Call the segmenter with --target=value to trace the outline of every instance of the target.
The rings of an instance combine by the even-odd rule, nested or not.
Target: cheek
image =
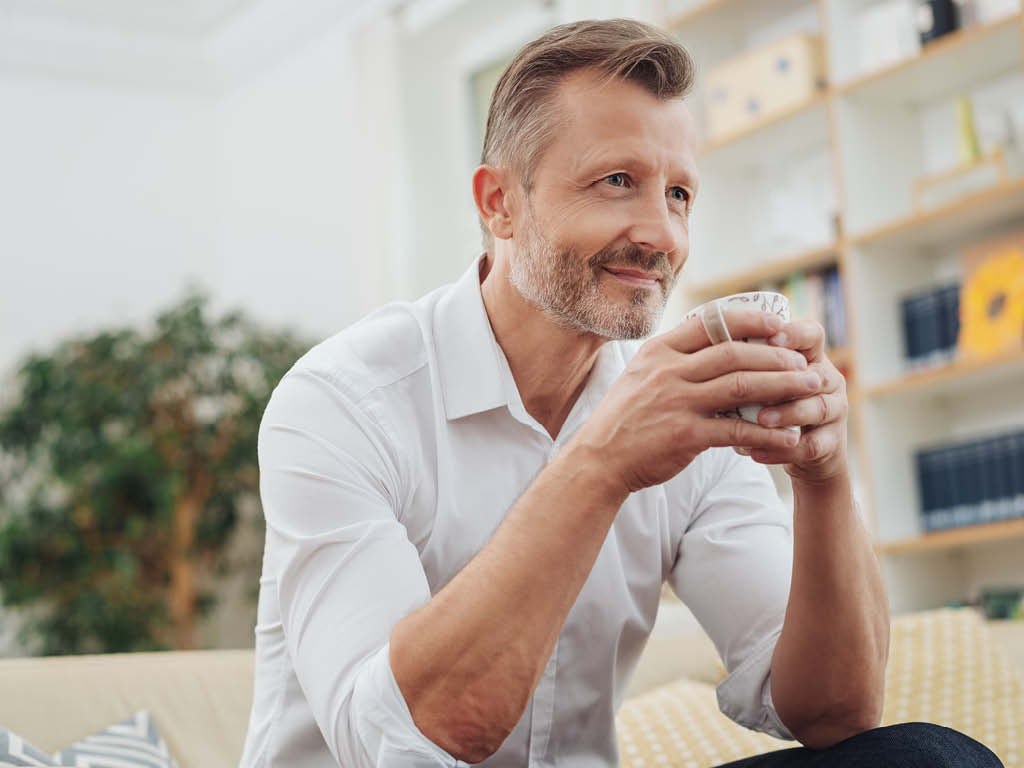
[[[564,241],[571,242],[580,252],[593,253],[627,239],[630,226],[630,219],[621,209],[616,210],[615,206],[590,206],[562,220],[559,225]]]

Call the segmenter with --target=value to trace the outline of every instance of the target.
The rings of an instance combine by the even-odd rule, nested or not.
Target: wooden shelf
[[[1019,369],[1024,369],[1024,348],[1001,356],[985,358],[979,357],[964,358],[943,366],[921,370],[881,384],[865,388],[859,395],[868,398],[877,398],[905,394],[923,394],[950,390],[958,385],[969,384],[968,379],[975,379],[986,374],[990,378],[994,375],[1015,375]]]
[[[824,111],[827,100],[827,92],[821,91],[806,100],[783,111],[765,118],[757,123],[722,137],[706,141],[698,150],[698,156],[704,158],[720,153],[724,150],[735,146],[746,140],[763,137],[770,132],[772,128],[778,128],[792,135],[800,135],[802,144],[804,134],[815,133],[815,122],[820,122],[820,133],[823,143],[828,141],[826,117]],[[820,119],[816,121],[812,111],[818,107],[822,108]],[[797,125],[798,118],[806,118]]]
[[[942,550],[971,545],[979,543],[1024,537],[1024,518],[932,532],[911,538],[891,541],[876,541],[875,548],[883,554],[896,554]]]
[[[792,272],[815,269],[836,263],[840,249],[836,242],[822,247],[813,248],[780,258],[767,261],[752,268],[728,277],[694,284],[688,288],[689,292],[699,297],[708,299],[749,290],[755,290],[760,283],[784,278]]]
[[[1016,178],[936,207],[914,212],[908,215],[862,233],[851,235],[845,243],[850,246],[891,247],[909,248],[948,244],[951,238],[959,237],[1024,211],[1024,178]]]
[[[886,103],[923,104],[945,95],[960,91],[981,80],[1020,67],[1021,45],[1019,28],[1022,16],[1019,12],[1009,16],[956,31],[924,46],[918,54],[836,85],[832,90],[836,95]]]

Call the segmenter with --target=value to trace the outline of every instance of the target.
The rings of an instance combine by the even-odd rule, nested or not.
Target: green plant
[[[152,331],[121,329],[66,341],[47,354],[33,354],[19,366],[0,411],[0,595],[5,606],[28,609],[24,638],[34,633],[43,654],[194,647],[196,620],[213,606],[215,597],[199,585],[202,575],[226,573],[225,546],[238,523],[240,506],[258,502],[257,434],[262,413],[273,387],[308,346],[290,333],[265,331],[236,311],[213,321],[207,317],[207,298],[193,291],[182,303],[159,315]]]

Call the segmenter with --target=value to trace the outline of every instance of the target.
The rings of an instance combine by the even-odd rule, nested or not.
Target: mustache
[[[657,272],[665,282],[670,282],[672,278],[672,270],[667,252],[651,251],[635,245],[631,245],[622,248],[614,249],[602,249],[589,258],[588,264],[591,268],[596,269],[611,264],[618,266],[634,266],[646,272]]]

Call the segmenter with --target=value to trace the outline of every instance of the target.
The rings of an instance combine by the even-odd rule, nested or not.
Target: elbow
[[[469,764],[479,763],[496,753],[515,727],[518,718],[506,718],[494,712],[482,702],[464,701],[456,703],[449,702],[444,708],[421,706],[411,710],[414,721],[421,732],[443,750],[456,759]]]
[[[465,691],[457,699],[448,691],[441,695],[427,695],[410,702],[410,713],[421,733],[454,758],[470,764],[482,762],[497,752],[515,727],[522,713],[514,708],[496,708],[493,696],[477,696]]]
[[[882,719],[882,696],[878,695],[851,707],[848,702],[842,706],[831,708],[816,716],[795,722],[792,726],[786,723],[795,738],[809,749],[818,750],[829,748],[840,742],[864,732],[879,727]]]

